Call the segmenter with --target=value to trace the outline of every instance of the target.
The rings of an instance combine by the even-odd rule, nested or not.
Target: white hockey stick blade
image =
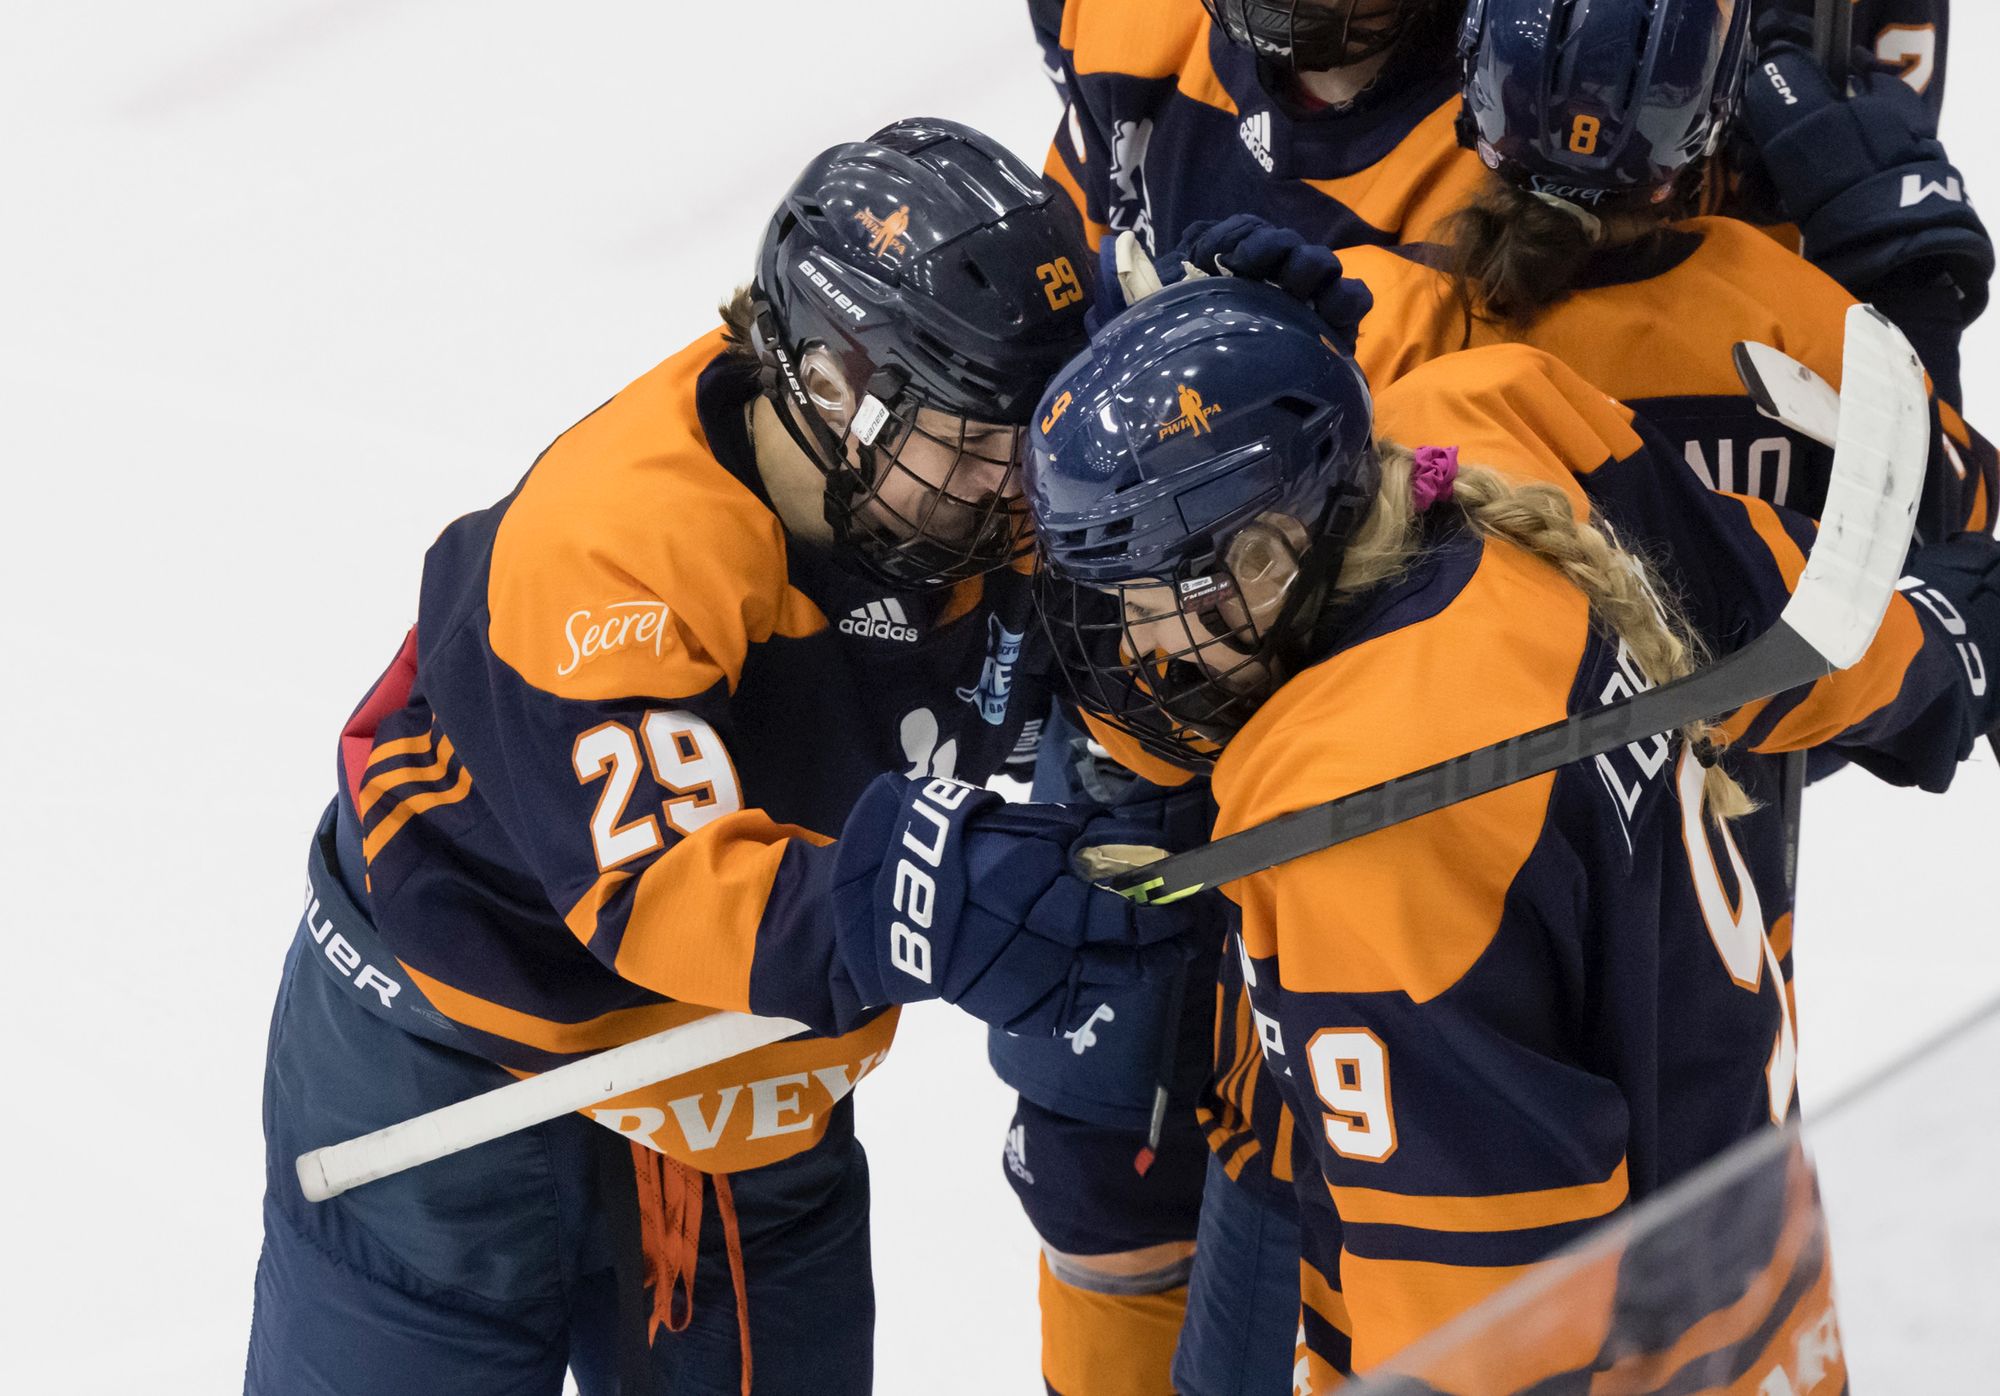
[[[1873,307],[1859,304],[1848,311],[1834,465],[1817,538],[1783,620],[1837,669],[1856,663],[1872,644],[1906,563],[1927,463],[1929,420],[1923,368],[1906,339]]]
[[[1126,230],[1118,235],[1114,248],[1115,265],[1120,291],[1128,307],[1162,290],[1162,282],[1151,258],[1132,231]]]
[[[1759,413],[1812,440],[1828,446],[1836,445],[1840,420],[1840,393],[1810,368],[1769,345],[1748,341],[1736,343],[1733,353],[1737,372]]]
[[[299,1155],[294,1165],[303,1193],[310,1201],[324,1201],[352,1188],[593,1105],[604,1100],[694,1071],[808,1030],[791,1019],[718,1012],[364,1135]]]

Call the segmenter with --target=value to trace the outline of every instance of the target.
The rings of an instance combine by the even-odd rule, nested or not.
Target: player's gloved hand
[[[1800,226],[1805,256],[1862,300],[1884,279],[1923,266],[1948,277],[1961,298],[1967,324],[1984,309],[1995,262],[1991,241],[1964,194],[1963,180],[1937,139],[1935,123],[1921,97],[1891,72],[1872,67],[1857,74],[1852,95],[1838,94],[1820,61],[1799,41],[1793,17],[1774,12],[1757,20],[1758,52],[1745,81],[1741,118],[1785,213]]]
[[[1201,271],[1230,274],[1273,284],[1312,308],[1326,322],[1343,351],[1351,355],[1360,323],[1373,305],[1373,296],[1362,282],[1345,277],[1340,260],[1330,248],[1309,241],[1293,229],[1277,226],[1253,214],[1237,214],[1217,222],[1203,221],[1188,225],[1174,249],[1159,262],[1163,283],[1179,279],[1188,264]]]
[[[1912,552],[1905,574],[1921,580],[1925,586],[1901,588],[1913,603],[1927,610],[1957,642],[1972,694],[1972,737],[2000,731],[2000,541],[1984,533],[1966,532]]]
[[[1194,929],[1195,913],[1184,901],[1161,907],[1142,906],[1084,881],[1074,870],[1078,851],[1106,844],[1162,846],[1162,831],[1084,807],[1008,803],[992,792],[943,778],[915,782],[884,775],[867,788],[841,832],[833,881],[833,913],[840,958],[862,1002],[872,1005],[940,998],[993,1025],[1024,1034],[1075,1031],[1097,1007],[1122,995],[1163,992],[1184,956],[1177,941]]]

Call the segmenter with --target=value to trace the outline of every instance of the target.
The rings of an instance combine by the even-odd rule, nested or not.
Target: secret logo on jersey
[[[899,601],[893,598],[886,598],[853,609],[838,625],[843,633],[869,638],[913,643],[919,638],[916,628],[908,622],[906,614]]]
[[[984,722],[999,727],[1005,720],[1013,670],[1021,654],[1025,631],[1007,630],[994,615],[988,615],[989,638],[987,655],[983,661],[980,681],[975,688],[957,690],[958,697],[974,707]]]
[[[610,603],[606,608],[602,619],[590,608],[575,610],[565,619],[564,632],[569,658],[555,669],[558,677],[568,677],[585,663],[629,645],[650,646],[655,656],[660,656],[670,610],[666,603],[655,600],[633,600]]]
[[[1198,390],[1184,383],[1177,385],[1177,411],[1174,417],[1159,427],[1158,440],[1164,440],[1183,431],[1189,431],[1196,435],[1209,433],[1208,420],[1222,410],[1220,406],[1206,404]]]
[[[1271,124],[1269,111],[1253,113],[1239,124],[1239,136],[1248,151],[1267,174],[1274,170],[1274,159],[1271,152]]]
[[[855,215],[857,221],[872,234],[868,249],[879,258],[907,251],[910,218],[908,205],[899,207],[885,218],[879,217],[865,208]]]

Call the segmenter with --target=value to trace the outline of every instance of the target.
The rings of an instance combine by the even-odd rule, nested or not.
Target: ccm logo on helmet
[[[842,291],[808,259],[800,259],[797,267],[822,293],[842,311],[858,322],[867,319],[867,311]]]
[[[932,980],[930,940],[922,933],[931,927],[935,913],[936,885],[932,870],[939,868],[951,825],[944,812],[957,809],[977,787],[941,776],[924,784],[911,808],[912,817],[902,836],[902,844],[915,858],[905,855],[895,869],[892,891],[892,910],[904,918],[891,923],[890,960],[895,967],[928,985]],[[919,827],[919,820],[933,827],[928,837]]]

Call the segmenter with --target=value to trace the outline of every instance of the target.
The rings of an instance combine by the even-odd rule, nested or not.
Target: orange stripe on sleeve
[[[596,935],[599,916],[604,906],[622,884],[634,875],[628,870],[613,870],[602,874],[585,895],[570,910],[565,917],[565,923],[581,943],[588,947]]]
[[[376,803],[391,790],[406,784],[419,784],[435,780],[443,776],[449,764],[453,749],[450,738],[446,736],[439,742],[436,760],[428,765],[400,767],[381,773],[370,780],[362,787],[357,802],[357,814],[365,817]],[[421,740],[428,745],[430,733]]]
[[[1708,1354],[1731,1351],[1770,1321],[1776,1302],[1802,1263],[1809,1261],[1808,1248],[1817,1233],[1823,1237],[1824,1220],[1818,1204],[1809,1167],[1796,1152],[1786,1161],[1789,1173],[1784,1223],[1769,1261],[1750,1278],[1737,1301],[1712,1311],[1695,1323],[1667,1350],[1628,1357],[1592,1379],[1593,1394],[1653,1390],[1692,1362]],[[1818,1281],[1792,1310],[1795,1318],[1804,1310],[1814,1319],[1822,1308],[1830,1310],[1824,1249],[1813,1269]],[[1742,1390],[1755,1391],[1757,1387],[1746,1385]]]
[[[1299,1275],[1301,1304],[1338,1331],[1352,1336],[1352,1324],[1347,1304],[1341,1293],[1335,1290],[1314,1264],[1302,1258],[1299,1263]]]
[[[463,800],[470,794],[472,784],[470,771],[461,767],[458,779],[449,789],[416,795],[401,803],[367,835],[363,844],[364,860],[371,863],[410,819],[431,809]]]
[[[388,759],[429,749],[435,732],[427,732],[382,743],[372,748],[367,756],[366,767],[371,768]]]
[[[1086,238],[1092,249],[1096,250],[1110,231],[1109,226],[1090,217],[1086,195],[1062,155],[1058,143],[1052,144],[1044,170],[1045,176],[1064,192],[1074,207],[1082,224]]]
[[[1383,1364],[1412,1343],[1477,1304],[1531,1275],[1541,1267],[1461,1267],[1430,1262],[1368,1259],[1344,1252],[1341,1261],[1343,1295],[1352,1319],[1352,1358],[1357,1372]],[[1517,1325],[1538,1329],[1530,1342],[1511,1330],[1503,1353],[1497,1345],[1473,1345],[1448,1353],[1423,1368],[1425,1379],[1447,1390],[1515,1391],[1548,1376],[1585,1367],[1592,1361],[1608,1329],[1616,1275],[1615,1261],[1590,1268],[1603,1271],[1598,1283],[1561,1285],[1543,1304],[1519,1307],[1508,1315],[1510,1330]]]
[[[1457,1233],[1519,1230],[1584,1221],[1606,1216],[1624,1204],[1629,1194],[1626,1162],[1622,1159],[1609,1177],[1599,1182],[1549,1189],[1485,1196],[1431,1196],[1390,1192],[1376,1189],[1328,1185],[1337,1209],[1344,1222],[1394,1225]]]
[[[594,1051],[616,1046],[711,1014],[714,1009],[679,1003],[648,1005],[618,1010],[575,1023],[546,1019],[501,1005],[439,981],[399,961],[414,983],[439,1010],[468,1027],[545,1051],[564,1054]]]

